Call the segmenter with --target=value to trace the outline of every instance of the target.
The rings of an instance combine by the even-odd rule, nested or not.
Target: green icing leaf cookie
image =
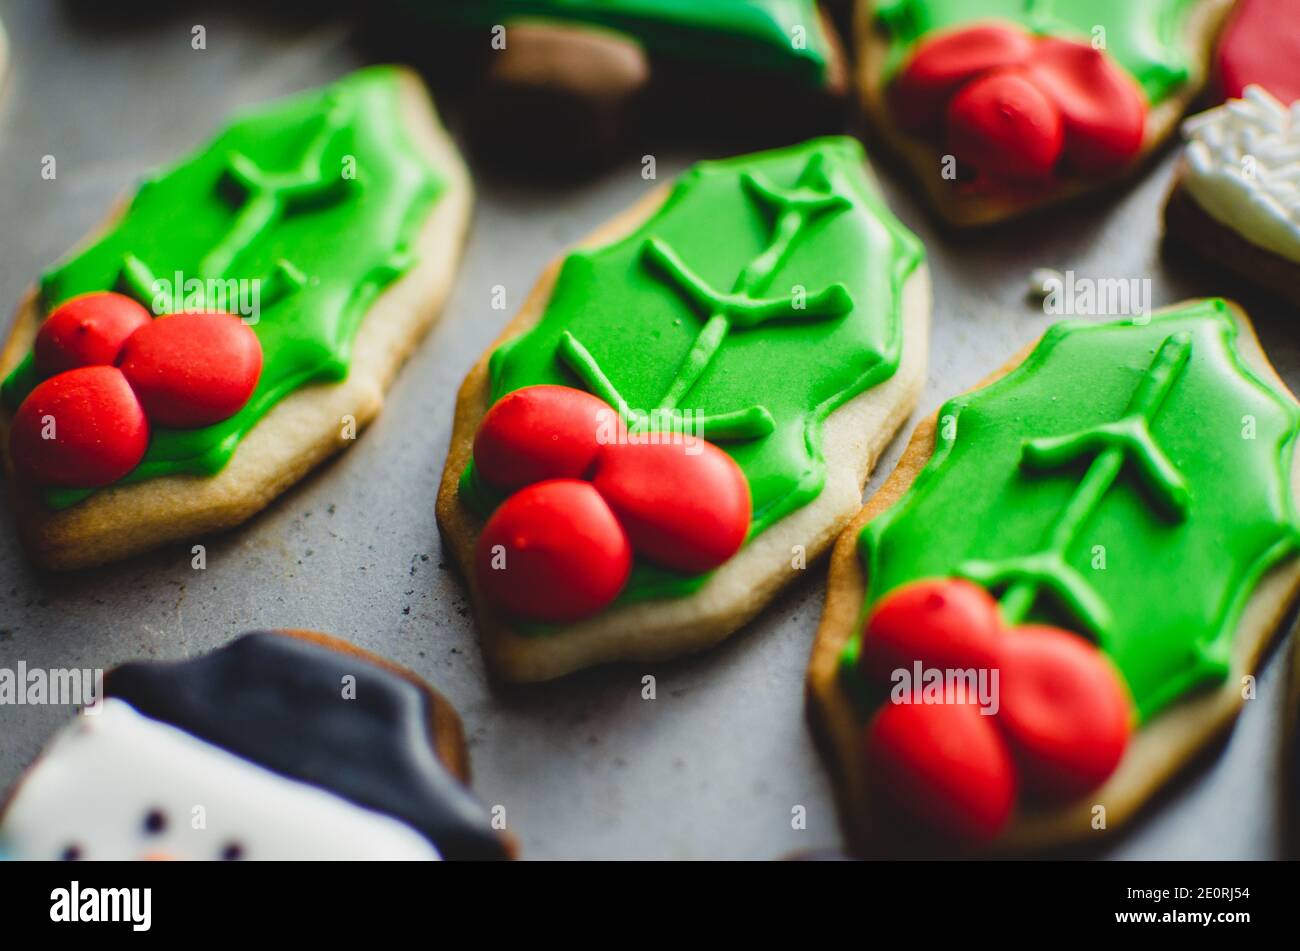
[[[901,64],[914,43],[928,33],[983,20],[1004,20],[1014,22],[1033,32],[1074,38],[1089,42],[1104,35],[1106,52],[1137,79],[1153,106],[1172,95],[1191,75],[1195,53],[1187,47],[1186,30],[1189,16],[1200,0],[877,0],[877,14],[892,38],[886,73],[891,75]]]
[[[826,478],[820,431],[826,416],[845,401],[893,376],[902,350],[902,285],[924,259],[921,244],[891,214],[866,176],[861,146],[849,138],[827,138],[780,150],[698,165],[682,176],[663,205],[628,237],[602,248],[574,252],[565,261],[545,312],[536,327],[494,351],[490,361],[491,401],[528,384],[557,384],[587,388],[620,409],[633,429],[663,429],[683,422],[730,453],[749,479],[756,534],[817,496]],[[701,582],[638,565],[624,598],[687,592]],[[461,483],[467,503],[484,513],[498,501],[474,477],[471,469]]]
[[[830,41],[824,32],[815,0],[472,0],[406,0],[407,6],[429,17],[451,23],[488,28],[522,17],[574,21],[607,27],[634,37],[652,53],[722,65],[733,65],[757,70],[789,73],[809,86],[823,83],[831,55]]]
[[[1231,639],[1244,605],[1263,572],[1297,549],[1297,527],[1291,491],[1292,458],[1300,408],[1247,369],[1235,347],[1237,330],[1224,301],[1208,300],[1140,322],[1064,323],[1052,327],[1029,358],[999,382],[951,401],[940,410],[935,454],[898,504],[864,528],[860,543],[867,570],[869,605],[900,584],[926,577],[964,576],[999,594],[1006,623],[1034,620],[1056,623],[1095,639],[1123,673],[1144,720],[1195,687],[1221,680],[1229,669]]]
[[[172,474],[214,474],[227,463],[242,438],[280,399],[305,384],[343,380],[348,372],[352,343],[361,319],[380,291],[412,265],[411,248],[443,187],[438,171],[407,141],[400,112],[400,71],[383,67],[361,70],[328,87],[244,112],[203,149],[146,179],[121,217],[88,246],[43,275],[40,297],[46,312],[76,294],[109,289],[130,293],[156,312],[207,307],[236,311],[235,300],[257,304],[256,322],[249,320],[262,345],[265,364],[257,389],[241,411],[221,423],[197,430],[154,430],[145,458],[124,482]],[[39,381],[29,356],[4,382],[3,399],[12,410]],[[91,492],[63,489],[43,493],[52,509],[75,504]]]

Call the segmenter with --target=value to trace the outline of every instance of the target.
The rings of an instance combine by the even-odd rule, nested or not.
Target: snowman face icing
[[[356,805],[321,788],[287,778],[174,727],[142,715],[122,699],[106,699],[98,715],[80,716],[54,740],[19,786],[0,826],[0,844],[11,857],[22,859],[386,859],[425,860],[440,858],[428,839],[400,821]]]

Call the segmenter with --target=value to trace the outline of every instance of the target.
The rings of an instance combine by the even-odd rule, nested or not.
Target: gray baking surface
[[[413,669],[444,691],[464,716],[478,793],[487,804],[502,804],[527,858],[766,858],[837,847],[839,837],[829,778],[805,724],[804,671],[825,593],[824,561],[721,648],[676,663],[596,670],[539,688],[505,689],[487,683],[465,592],[441,549],[433,505],[460,379],[510,316],[548,260],[651,188],[633,160],[585,185],[556,190],[480,178],[473,229],[456,287],[442,319],[402,372],[378,421],[345,453],[310,476],[249,524],[207,542],[207,569],[193,570],[189,542],[117,565],[66,576],[43,576],[31,570],[19,546],[7,506],[0,510],[0,667],[105,667],[136,658],[174,659],[204,652],[249,629],[290,625],[334,633]],[[10,312],[37,274],[87,234],[142,173],[205,140],[231,108],[329,81],[374,55],[342,20],[297,21],[242,11],[208,12],[206,4],[115,21],[83,18],[87,6],[10,0],[0,6],[11,40],[11,69],[0,107],[0,306]],[[963,240],[941,236],[893,168],[880,169],[890,202],[927,244],[936,300],[929,380],[918,413],[881,463],[871,489],[889,473],[915,420],[1001,364],[1051,322],[1026,295],[1030,271],[1045,266],[1091,278],[1151,278],[1155,306],[1206,294],[1234,295],[1248,307],[1271,358],[1294,390],[1300,382],[1294,313],[1202,265],[1172,260],[1161,247],[1161,209],[1175,158],[1172,149],[1133,189],[1022,225]],[[1274,651],[1235,731],[1141,816],[1129,833],[1092,854],[1115,858],[1270,858],[1279,855],[1278,758],[1283,663]],[[65,707],[0,706],[0,788],[10,785],[72,711]],[[660,183],[699,157],[666,145],[657,155]],[[190,49],[191,25],[206,26],[207,50]],[[641,700],[641,677],[657,677],[657,700]],[[492,287],[506,287],[508,310],[491,309]],[[39,175],[44,155],[56,156],[57,179]],[[807,829],[791,828],[796,804],[807,809]]]

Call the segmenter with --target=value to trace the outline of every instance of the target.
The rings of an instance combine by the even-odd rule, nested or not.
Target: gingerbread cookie
[[[697,165],[671,187],[656,190],[546,271],[521,311],[463,383],[437,508],[444,539],[469,580],[488,663],[497,677],[538,681],[611,660],[657,660],[714,645],[746,622],[828,544],[860,505],[862,489],[876,458],[913,407],[923,383],[930,299],[922,246],[890,213],[868,176],[861,147],[852,139],[830,137],[779,150]]]
[[[470,139],[484,159],[539,174],[580,176],[629,148],[636,137],[652,142],[664,134],[680,136],[685,125],[728,137],[751,136],[755,145],[783,143],[837,127],[848,79],[845,58],[832,23],[816,0],[487,0],[467,4],[456,0],[409,0],[405,5],[420,22],[441,26],[442,47],[472,54],[470,68],[479,76],[467,111]]]
[[[108,672],[104,699],[65,728],[21,779],[0,813],[0,846],[14,859],[498,859],[512,856],[514,842],[494,830],[487,813],[467,792],[468,758],[459,718],[448,702],[410,672],[334,638],[301,630],[251,633],[202,658],[172,663],[131,663]]]
[[[1284,711],[1282,759],[1284,813],[1284,846],[1286,857],[1293,859],[1300,858],[1300,639],[1293,635],[1290,656],[1289,689]]]
[[[1252,85],[1238,98],[1186,120],[1182,128],[1188,143],[1166,206],[1167,233],[1169,238],[1200,256],[1221,265],[1282,296],[1300,301],[1300,102],[1287,105],[1262,86]]]
[[[828,596],[808,675],[810,717],[834,769],[847,839],[858,853],[961,849],[1013,852],[1097,840],[1124,826],[1156,791],[1233,721],[1255,668],[1300,585],[1294,500],[1300,475],[1294,452],[1300,409],[1265,357],[1243,312],[1222,300],[1182,303],[1143,320],[1059,323],[979,389],[950,401],[918,428],[893,475],[844,533],[833,556]]]
[[[1286,106],[1300,98],[1300,19],[1300,0],[1237,0],[1217,46],[1215,57],[1215,86],[1219,100],[1242,99],[1248,86],[1260,86]]]
[[[35,560],[56,570],[97,564],[243,522],[335,451],[348,445],[382,406],[384,389],[441,308],[454,274],[472,200],[468,175],[415,76],[399,68],[362,69],[328,87],[242,113],[207,146],[150,178],[98,236],[46,273],[23,303],[0,361],[3,444],[22,533]]]
[[[875,130],[909,166],[937,212],[953,226],[975,226],[994,223],[1105,187],[1132,175],[1173,130],[1180,116],[1204,85],[1213,42],[1230,0],[860,0],[857,10],[858,79],[864,106]]]

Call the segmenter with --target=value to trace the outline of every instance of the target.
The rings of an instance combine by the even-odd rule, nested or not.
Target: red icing
[[[1132,709],[1126,688],[1111,663],[1096,647],[1073,633],[1045,626],[1024,626],[1009,631],[1001,649],[1000,706],[997,719],[1016,753],[1027,788],[1044,798],[1063,800],[1073,799],[1101,785],[1112,774],[1123,756],[1132,725]]]
[[[477,543],[476,576],[488,599],[508,614],[533,620],[562,623],[580,620],[604,609],[618,596],[631,571],[632,553],[628,539],[612,511],[590,483],[576,480],[551,480],[527,486],[510,497],[490,517]]]
[[[867,729],[866,745],[873,776],[877,777],[894,806],[936,832],[963,842],[978,844],[994,840],[1008,824],[1017,796],[1017,769],[1006,743],[992,716],[983,715],[978,706],[962,704],[886,704],[881,708]]]
[[[1101,175],[1123,167],[1137,156],[1143,141],[1146,109],[1144,97],[1136,82],[1102,52],[1084,43],[1048,37],[1040,40],[1029,69],[1031,79],[1057,107],[1064,121],[1066,161],[1071,169],[1085,175]]]
[[[112,292],[96,292],[81,295],[67,301],[54,310],[39,328],[34,344],[34,360],[37,369],[44,377],[79,367],[114,364],[125,341],[134,332],[150,322],[151,316],[145,308],[131,298]]]
[[[155,425],[176,428],[194,428],[213,424],[234,415],[248,401],[256,386],[262,367],[262,348],[254,332],[236,316],[228,314],[178,314],[160,317],[130,336],[121,352],[120,367]]]
[[[916,661],[928,672],[973,671],[995,691],[986,709],[978,701],[987,698],[929,695],[916,683],[909,702],[892,694],[875,716],[868,733],[870,754],[886,767],[879,774],[895,802],[909,814],[946,835],[977,842],[995,837],[1008,820],[1019,783],[1040,800],[1067,801],[1103,785],[1121,762],[1133,725],[1133,709],[1124,681],[1105,655],[1086,639],[1058,628],[1032,624],[1004,630],[996,601],[983,589],[961,579],[927,579],[897,588],[878,601],[864,627],[859,669],[868,682],[884,688],[900,668],[913,677]],[[987,672],[998,671],[995,682]]]
[[[1263,87],[1286,106],[1300,97],[1300,0],[1239,0],[1219,41],[1216,60],[1218,83],[1221,98],[1242,98],[1246,85],[1255,84]]]
[[[1033,39],[1021,29],[1001,24],[987,24],[946,32],[924,39],[917,47],[910,61],[890,90],[892,107],[901,127],[913,133],[935,132],[941,123],[946,103],[957,90],[976,76],[995,68],[1018,65],[1028,60],[1034,49]]]
[[[985,24],[945,33],[922,41],[889,90],[893,113],[901,128],[932,138],[980,180],[1039,184],[1064,171],[1091,176],[1103,175],[1129,164],[1141,152],[1147,105],[1138,84],[1104,53],[1084,43],[1050,37],[1037,38],[1011,25]]]
[[[1001,621],[996,602],[983,588],[970,582],[956,579],[926,579],[897,588],[881,599],[871,614],[863,635],[861,662],[864,675],[874,683],[887,686],[894,670],[905,669],[910,673],[915,661],[932,668],[990,668],[996,665],[1001,632]]]
[[[710,443],[699,440],[692,443],[618,443],[604,446],[598,459],[593,484],[622,523],[636,553],[672,569],[692,574],[713,570],[734,555],[744,541],[750,525],[751,503],[747,480],[731,457]]]
[[[589,476],[600,447],[598,440],[602,432],[617,433],[617,416],[611,407],[597,397],[573,388],[553,385],[535,385],[511,392],[496,402],[485,416],[474,441],[473,456],[478,475],[488,484],[499,489],[512,490],[544,479],[557,478],[583,479]]]
[[[965,85],[949,102],[946,129],[948,146],[960,163],[974,167],[981,176],[1019,180],[1049,178],[1062,153],[1064,138],[1061,114],[1047,96],[1019,70],[1005,69],[989,73]]]
[[[479,541],[476,572],[481,588],[513,615],[527,619],[560,622],[575,621],[600,611],[616,598],[630,571],[631,551],[674,570],[694,574],[714,569],[734,555],[747,537],[751,515],[749,486],[741,470],[727,454],[708,442],[629,435],[610,406],[583,391],[552,385],[536,385],[508,393],[487,412],[474,441],[474,469],[487,485],[518,490],[492,515]],[[520,552],[508,571],[491,568],[491,547],[509,542]]]
[[[121,372],[112,366],[93,366],[74,369],[57,375],[37,385],[17,409],[10,434],[10,453],[20,474],[38,484],[72,488],[93,488],[113,483],[133,470],[148,449],[149,425],[141,405]],[[52,424],[54,438],[45,438]]]

